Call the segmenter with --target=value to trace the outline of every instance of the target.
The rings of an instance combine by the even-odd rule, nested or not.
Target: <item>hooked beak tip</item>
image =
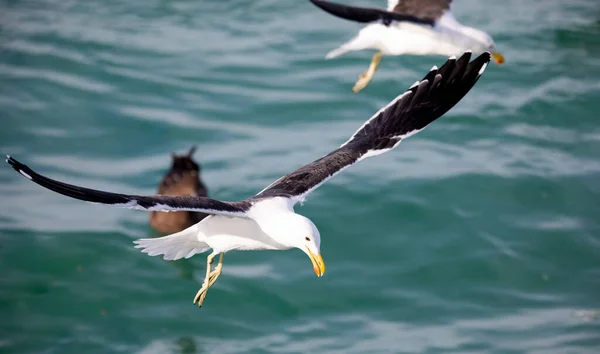
[[[497,52],[491,54],[492,58],[496,63],[500,65],[504,64],[505,60],[503,55],[501,53]]]
[[[325,271],[325,265],[323,260],[321,254],[319,254],[315,255],[311,250],[307,248],[307,252],[312,263],[315,274],[319,277],[323,276],[323,275]]]

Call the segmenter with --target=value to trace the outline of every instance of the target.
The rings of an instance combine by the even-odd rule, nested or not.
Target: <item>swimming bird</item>
[[[24,177],[50,190],[76,199],[120,207],[154,211],[191,211],[212,214],[200,222],[180,232],[165,237],[135,240],[136,247],[151,256],[161,255],[167,260],[186,258],[213,249],[207,258],[206,276],[193,301],[201,307],[209,289],[215,282],[222,272],[224,253],[235,250],[286,250],[294,248],[300,249],[310,258],[315,274],[321,277],[325,271],[325,266],[321,253],[321,236],[315,224],[309,219],[293,211],[296,203],[304,201],[306,196],[335,175],[361,160],[390,151],[405,139],[417,133],[447,112],[467,94],[479,79],[490,60],[490,53],[485,53],[470,62],[471,53],[467,52],[458,59],[451,57],[439,69],[434,66],[426,76],[373,115],[342,145],[318,159],[280,178],[252,197],[236,202],[220,201],[206,197],[157,195],[153,196],[143,196],[113,193],[81,187],[54,180],[37,173],[26,165],[9,156],[6,161]],[[215,269],[211,271],[213,260],[218,255],[219,259]]]
[[[376,49],[367,71],[361,74],[353,89],[355,94],[367,86],[378,68],[383,55],[402,55],[406,54],[419,55],[458,55],[468,50],[478,53],[490,51],[496,64],[504,64],[504,57],[497,49],[494,41],[490,35],[483,31],[472,27],[464,26],[455,19],[451,11],[452,0],[388,0],[387,10],[349,6],[322,0],[309,0],[323,10],[337,17],[362,23],[368,23],[356,36],[346,43],[328,53],[325,59],[332,59],[348,52],[369,49]]]
[[[192,146],[188,153],[183,155],[171,154],[172,161],[170,170],[166,174],[160,182],[157,193],[159,195],[188,196],[196,196],[207,197],[207,190],[200,176],[200,166],[192,157],[197,147]],[[164,234],[172,234],[183,230],[197,223],[209,215],[201,212],[182,211],[172,212],[150,211],[150,223],[153,228]]]

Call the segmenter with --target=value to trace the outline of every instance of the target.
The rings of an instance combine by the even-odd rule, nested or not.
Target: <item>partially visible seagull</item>
[[[314,4],[325,11],[338,17],[362,23],[368,23],[353,39],[328,53],[326,59],[334,58],[348,52],[369,49],[378,50],[374,55],[367,71],[360,75],[352,90],[356,93],[366,87],[371,80],[381,61],[382,55],[402,55],[406,54],[419,55],[437,54],[446,56],[457,55],[469,50],[475,53],[491,52],[492,57],[497,64],[504,64],[504,57],[497,49],[493,39],[485,32],[478,29],[462,25],[455,19],[451,11],[452,0],[388,0],[387,10],[349,6],[322,0],[309,0]]]
[[[200,176],[200,166],[192,157],[196,150],[196,146],[192,146],[188,153],[183,155],[171,154],[172,160],[171,167],[160,182],[157,193],[159,195],[186,196],[194,196],[207,197],[207,190]],[[209,215],[208,214],[197,212],[184,211],[172,212],[150,211],[150,223],[153,228],[163,234],[172,234],[183,230],[197,223]]]
[[[166,260],[185,258],[213,249],[207,259],[206,277],[193,302],[202,305],[208,290],[221,274],[224,254],[233,250],[283,250],[297,248],[306,253],[310,259],[317,277],[324,275],[325,267],[320,250],[321,238],[318,230],[311,220],[294,212],[294,205],[304,200],[307,195],[339,172],[364,159],[390,151],[406,138],[415,134],[443,115],[461,100],[475,84],[490,61],[490,53],[484,53],[469,63],[472,54],[468,51],[458,59],[452,57],[439,69],[434,66],[427,75],[372,116],[344,143],[338,148],[318,159],[277,180],[254,196],[239,202],[226,202],[204,197],[155,195],[145,196],[119,194],[85,188],[54,180],[39,174],[10,156],[6,160],[15,170],[28,179],[52,191],[74,198],[90,202],[151,211],[190,211],[211,214],[200,222],[180,232],[168,236],[134,241],[142,251],[152,256],[163,255]],[[218,265],[211,271],[212,260],[219,254]]]

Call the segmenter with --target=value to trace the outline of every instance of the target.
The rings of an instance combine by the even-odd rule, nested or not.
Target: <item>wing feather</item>
[[[445,12],[450,10],[452,0],[388,0],[388,6],[387,10],[399,14],[418,18],[439,19]]]
[[[490,60],[490,53],[484,53],[469,63],[472,54],[468,51],[458,59],[450,58],[439,70],[435,67],[420,81],[376,113],[355,132],[350,139],[335,150],[320,158],[277,180],[258,194],[256,198],[280,196],[288,197],[295,202],[302,201],[306,195],[335,175],[353,164],[366,158],[384,153],[396,147],[400,141],[420,131],[444,114],[461,100],[477,82]]]
[[[365,8],[345,5],[322,0],[310,0],[314,5],[335,16],[345,19],[361,23],[365,23],[380,22],[387,26],[388,26],[394,22],[410,22],[432,26],[434,23],[434,18],[418,17],[408,14],[404,14],[373,8]]]
[[[151,211],[190,211],[241,217],[246,217],[246,211],[250,207],[250,203],[245,201],[239,202],[225,202],[216,200],[206,197],[184,196],[171,196],[163,195],[147,196],[120,194],[91,189],[73,185],[62,182],[49,178],[37,173],[26,165],[7,155],[6,162],[12,166],[15,170],[25,177],[41,186],[60,194],[76,199],[94,203],[106,204],[111,206]]]

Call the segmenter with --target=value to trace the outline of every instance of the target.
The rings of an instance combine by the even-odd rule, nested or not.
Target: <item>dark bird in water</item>
[[[207,197],[207,190],[200,177],[200,165],[191,157],[196,150],[196,146],[192,146],[188,153],[183,155],[178,155],[172,152],[172,164],[170,169],[160,182],[157,193],[161,195],[182,196],[196,196]],[[209,215],[201,212],[184,211],[166,212],[156,211],[150,212],[150,223],[153,228],[159,232],[165,234],[175,233],[183,230],[197,223]]]

